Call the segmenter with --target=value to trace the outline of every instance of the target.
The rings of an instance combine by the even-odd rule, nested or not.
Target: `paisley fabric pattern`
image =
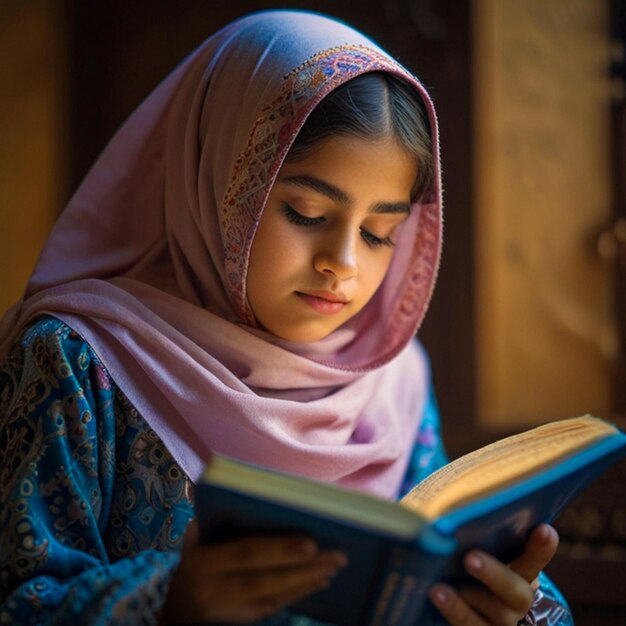
[[[193,486],[163,444],[113,382],[88,344],[59,320],[47,316],[29,327],[0,370],[0,447],[3,461],[0,465],[0,625],[123,625],[156,624],[166,597],[170,575],[178,563],[182,537],[193,512]],[[431,392],[402,492],[447,461],[441,442],[436,402]],[[537,623],[543,626],[568,626],[573,623],[565,602],[548,579],[542,578],[537,609],[541,609]],[[266,626],[321,626],[311,620],[284,612],[262,623]]]
[[[66,326],[49,317],[29,328],[0,371],[0,448],[4,452],[0,472],[0,624],[21,625],[153,624],[166,595],[169,576],[179,559],[177,549],[187,523],[193,513],[191,484],[155,435],[118,390],[87,344]]]

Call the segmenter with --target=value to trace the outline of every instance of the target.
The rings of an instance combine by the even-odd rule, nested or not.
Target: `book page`
[[[529,476],[605,437],[615,434],[617,429],[604,421],[587,416],[550,423],[501,440],[468,454],[445,466],[420,483],[402,499],[401,504],[420,513],[429,519],[433,519],[445,513],[475,500],[480,496],[516,482],[523,477]]]

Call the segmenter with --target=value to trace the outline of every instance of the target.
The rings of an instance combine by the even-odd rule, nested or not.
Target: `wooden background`
[[[0,184],[3,189],[0,207],[0,310],[17,298],[51,224],[114,130],[170,69],[209,34],[231,20],[252,10],[283,6],[313,9],[340,17],[371,35],[422,78],[431,92],[440,117],[446,211],[444,259],[435,297],[420,335],[431,356],[448,449],[453,458],[503,434],[531,425],[548,405],[572,407],[571,398],[587,381],[572,378],[566,387],[529,392],[535,407],[526,417],[500,412],[496,424],[485,409],[480,390],[494,373],[482,358],[486,341],[479,329],[494,324],[511,334],[516,328],[502,326],[500,302],[481,303],[481,220],[486,205],[481,190],[485,180],[496,180],[480,153],[510,127],[484,127],[494,119],[484,115],[493,94],[476,87],[494,62],[488,45],[501,45],[507,11],[520,11],[515,26],[527,19],[530,28],[553,29],[540,36],[521,29],[511,34],[516,45],[506,49],[503,70],[511,74],[518,68],[528,80],[528,67],[548,65],[568,41],[554,42],[570,19],[586,34],[599,32],[597,44],[608,51],[606,65],[597,64],[593,81],[606,80],[606,117],[596,121],[600,136],[590,157],[604,164],[602,174],[583,181],[583,191],[591,185],[606,185],[590,195],[590,205],[606,192],[607,201],[598,208],[597,228],[572,253],[592,264],[603,263],[609,292],[599,306],[603,321],[610,307],[614,342],[598,362],[600,392],[580,411],[595,410],[619,420],[626,409],[626,235],[619,219],[626,219],[626,126],[624,42],[626,30],[624,0],[495,0],[389,0],[376,2],[340,0],[276,2],[257,1],[153,0],[86,2],[80,0],[24,0],[0,5]],[[626,467],[623,463],[577,500],[558,523],[563,545],[549,571],[572,604],[577,626],[624,626],[626,622]],[[523,360],[507,350],[504,367],[520,369]],[[545,102],[533,102],[522,116],[543,115]],[[523,335],[516,344],[523,349],[544,331],[537,328],[537,334]],[[572,272],[565,279],[583,293],[586,287]],[[579,73],[577,89],[584,95],[590,84]],[[567,336],[564,328],[550,321],[552,334]],[[548,209],[555,210],[563,200],[555,194]],[[552,367],[569,367],[559,356]],[[497,203],[488,210],[507,211],[507,207]],[[542,159],[550,155],[550,147],[542,146]],[[507,166],[505,152],[497,167]],[[515,406],[515,395],[509,395],[509,406]],[[494,41],[476,35],[488,32]],[[570,176],[570,184],[582,184]],[[539,42],[533,49],[527,41]]]

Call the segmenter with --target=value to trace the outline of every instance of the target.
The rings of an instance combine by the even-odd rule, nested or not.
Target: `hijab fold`
[[[441,200],[437,127],[433,106],[419,81],[362,34],[335,20],[306,11],[265,11],[239,19],[212,36],[182,62],[136,110],[109,143],[69,203],[52,232],[20,302],[0,322],[0,358],[4,356],[28,321],[46,313],[61,319],[88,341],[119,387],[162,439],[183,470],[195,481],[212,452],[392,497],[399,488],[427,395],[428,373],[424,355],[412,338],[425,313],[436,278],[441,244]],[[325,339],[308,345],[284,341],[259,328],[245,295],[249,252],[268,194],[285,155],[310,112],[331,91],[352,78],[371,71],[392,73],[414,87],[429,115],[436,169],[434,186],[402,226],[390,269],[376,295],[358,315]]]

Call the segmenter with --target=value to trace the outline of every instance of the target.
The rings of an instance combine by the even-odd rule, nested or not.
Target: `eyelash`
[[[309,218],[299,213],[289,205],[284,203],[282,207],[284,214],[289,221],[297,226],[310,227],[317,225],[325,221],[325,217]],[[361,228],[360,230],[362,238],[368,247],[375,248],[381,246],[395,246],[394,242],[389,237],[381,238],[377,237],[365,229]]]

